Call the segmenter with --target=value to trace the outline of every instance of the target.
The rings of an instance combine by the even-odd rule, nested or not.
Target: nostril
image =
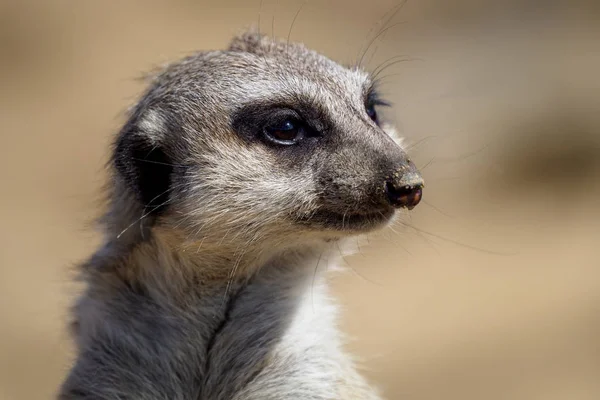
[[[420,201],[422,197],[422,185],[410,185],[396,186],[393,182],[387,181],[385,185],[385,191],[388,201],[392,206],[402,208],[413,209]]]

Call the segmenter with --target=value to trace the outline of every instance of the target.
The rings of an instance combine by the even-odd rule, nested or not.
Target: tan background
[[[405,54],[414,60],[388,68],[383,90],[396,104],[389,116],[397,121],[409,143],[419,143],[411,150],[426,178],[425,202],[392,231],[370,236],[370,244],[348,260],[349,273],[334,280],[345,310],[343,325],[357,339],[351,346],[362,357],[370,379],[380,385],[390,399],[582,400],[600,399],[600,24],[599,2],[410,0],[391,23],[398,23],[372,45],[366,59],[371,70],[391,56]],[[68,269],[91,253],[99,240],[88,224],[98,213],[97,203],[109,141],[123,120],[122,114],[142,88],[135,78],[152,67],[197,49],[222,48],[239,29],[258,21],[260,1],[190,0],[165,1],[78,1],[0,2],[0,183],[0,400],[50,399],[69,365],[70,345],[65,329],[66,311],[76,291]],[[303,6],[290,36],[338,60],[352,64],[379,18],[395,4],[391,0],[312,1]],[[261,30],[285,37],[301,1],[263,1]]]

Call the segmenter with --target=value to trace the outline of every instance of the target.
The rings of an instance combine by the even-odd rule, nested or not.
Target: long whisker
[[[434,156],[425,164],[421,167],[419,167],[419,169],[421,172],[423,171],[434,162],[435,158],[435,156]]]
[[[450,243],[452,243],[462,247],[484,253],[501,256],[514,256],[519,253],[515,253],[503,252],[482,248],[464,243],[450,238],[445,237],[435,233],[433,233],[403,222],[399,222],[403,225],[414,230]]]
[[[405,246],[398,241],[395,241],[390,238],[392,237],[388,237],[388,240],[396,244],[402,248],[402,250],[410,256],[414,256]],[[399,234],[391,225],[389,228],[394,234],[398,235]]]
[[[379,47],[380,46],[376,45],[373,50],[373,51],[367,60],[365,64],[368,65],[372,62]]]
[[[423,199],[420,201],[422,202],[430,207],[439,213],[449,218],[455,218],[455,217],[443,211],[437,207]]]
[[[258,24],[257,31],[258,29],[259,42],[261,38],[261,27],[260,29],[261,22],[261,18],[263,6],[263,1],[265,0],[260,0],[258,16]]]
[[[374,71],[371,75],[373,79],[377,79],[380,74],[389,68],[395,65],[406,62],[415,61],[425,61],[422,59],[417,57],[407,56],[399,56],[393,61],[389,60],[379,65]]]
[[[313,315],[315,311],[314,304],[314,286],[318,270],[319,264],[320,263],[323,252],[322,250],[317,260],[314,271],[311,286],[311,298],[313,313]]]
[[[407,0],[405,0],[394,6],[383,15],[372,27],[367,34],[367,39],[370,35],[377,26],[387,27],[386,26],[397,14],[403,7]],[[360,61],[355,64],[355,68],[359,68],[361,65],[364,57],[372,44],[379,36],[381,32],[376,35],[374,39],[369,42],[364,51],[358,52],[363,54],[359,57]]]
[[[133,160],[139,161],[147,163],[162,165],[174,167],[186,167],[186,165],[180,164],[174,164],[145,159],[132,157]]]
[[[144,214],[137,220],[133,222],[117,235],[116,238],[118,239],[129,229],[134,225],[139,222],[143,219],[145,218],[153,212],[164,205],[165,205],[171,201],[173,199],[170,199],[158,205],[152,209],[148,212]]]
[[[405,23],[404,21],[396,23],[395,23],[382,29],[369,43],[366,50],[365,51],[362,55],[357,65],[357,68],[360,68],[365,57],[368,51],[374,42],[385,33],[391,29],[395,27]]]
[[[394,12],[394,10],[396,10],[402,5],[400,4],[396,4],[391,8],[384,13],[382,17],[377,20],[371,27],[368,32],[365,39],[365,44],[375,29],[377,27],[381,25],[385,26],[389,20],[382,24],[382,23],[390,13]],[[359,51],[359,54],[363,53],[362,52],[362,47],[366,47],[364,46],[365,45],[361,46],[361,51]],[[393,19],[393,14],[392,17]]]
[[[438,136],[432,135],[428,136],[427,136],[410,145],[403,149],[406,151],[410,151],[416,148],[420,145],[432,139],[438,138]]]
[[[343,263],[348,267],[358,276],[366,281],[376,285],[379,286],[383,286],[383,285],[379,283],[367,278],[363,275],[358,272],[352,265],[345,260],[343,253],[339,245],[339,241],[335,242],[339,255],[340,253],[340,258]]]
[[[174,199],[170,198],[164,202],[158,205],[148,212],[143,214],[140,218],[136,220],[129,225],[122,231],[118,234],[116,238],[118,239],[130,228],[137,223],[141,221],[153,212],[159,208],[167,204]],[[144,208],[145,211],[152,202],[168,192],[176,188],[184,185],[185,184],[181,184],[171,187],[156,196],[150,200],[148,204]]]
[[[289,31],[287,36],[286,43],[286,52],[289,57],[289,54],[287,50],[289,45],[291,34],[295,23],[300,13],[304,6],[307,2],[307,0],[305,0],[300,6],[296,12],[291,23]]]
[[[279,4],[276,4],[275,9],[272,16],[271,23],[271,31],[272,41],[275,42],[275,34],[274,25],[275,17],[277,10],[277,5]]]
[[[470,153],[464,154],[458,157],[452,158],[437,158],[436,163],[442,162],[445,163],[454,163],[466,160],[467,159],[471,158],[481,153],[486,150],[489,146],[488,143],[481,148]]]
[[[357,271],[351,264],[347,263],[346,263],[350,268],[350,270],[354,273],[360,278],[370,283],[380,287],[384,287],[384,285],[380,283],[368,278],[362,274]]]
[[[360,239],[359,237],[355,237],[355,239],[356,245],[358,249],[358,253],[362,256],[364,256],[364,253],[363,255],[362,250],[360,244]]]
[[[431,240],[426,237],[420,232],[415,230],[414,233],[421,239],[422,239],[425,244],[439,255],[441,255],[440,254],[439,250],[435,247],[435,243]],[[401,245],[398,240],[393,242],[397,244]],[[397,223],[402,224],[403,226],[407,226],[401,223],[401,221],[397,221]]]

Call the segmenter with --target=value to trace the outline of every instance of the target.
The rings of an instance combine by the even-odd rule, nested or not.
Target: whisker
[[[260,0],[258,16],[258,28],[257,26],[258,31],[259,41],[261,40],[261,31],[260,27],[261,23],[261,17],[263,5],[263,1],[265,0]]]
[[[394,6],[389,10],[385,12],[383,16],[375,23],[369,31],[367,35],[367,39],[371,34],[377,26],[385,27],[397,14],[402,8],[406,4],[407,0],[404,0],[398,4]],[[369,42],[364,51],[358,51],[363,54],[361,54],[360,59],[355,65],[356,69],[361,67],[363,59],[373,42],[380,36],[381,32],[376,35],[374,39]]]
[[[432,135],[422,138],[404,149],[406,151],[410,151],[416,148],[420,145],[430,140],[431,139],[438,138],[438,136]]]
[[[431,158],[426,164],[421,167],[417,168],[422,172],[423,171],[434,162],[435,158],[435,156]]]
[[[423,234],[417,231],[415,231],[415,233],[418,237],[422,239],[425,244],[431,249],[439,256],[441,256],[441,254],[439,250],[435,245],[435,243],[431,240],[427,239]]]
[[[356,246],[357,246],[358,252],[361,256],[365,256],[364,255],[362,252],[362,250],[360,245],[360,241],[359,237],[355,237]]]
[[[153,212],[162,206],[166,204],[172,200],[170,199],[166,201],[165,202],[158,205],[148,212],[144,214],[137,220],[133,222],[117,235],[116,238],[118,239],[129,229],[144,218],[145,218]]]
[[[437,178],[431,179],[433,178],[428,178],[427,182],[434,182],[449,181],[462,179],[464,177],[458,176],[455,176],[451,177],[447,177]]]
[[[366,281],[376,285],[379,286],[383,286],[383,285],[379,283],[367,278],[363,275],[358,272],[351,264],[347,262],[341,249],[339,245],[339,241],[335,241],[338,252],[340,255],[340,259],[344,264],[347,267],[351,270],[358,276]]]
[[[395,23],[381,30],[370,42],[365,52],[361,57],[358,63],[357,68],[359,68],[362,66],[362,62],[369,49],[374,42],[385,33],[391,29],[395,27],[403,24],[407,22],[403,21],[401,22]]]
[[[141,217],[133,222],[117,235],[116,238],[118,239],[130,228],[137,223],[141,221],[153,212],[164,205],[168,204],[171,201],[175,198],[169,198],[164,202],[158,205],[148,212],[141,215]],[[180,184],[169,188],[163,192],[151,199],[147,205],[145,205],[144,210],[146,210],[152,202],[168,192],[176,188],[184,185],[185,184]]]
[[[318,270],[319,264],[320,263],[323,252],[324,251],[321,251],[317,260],[314,271],[311,286],[311,300],[312,304],[313,314],[315,313],[314,302],[314,286]]]
[[[336,246],[338,250],[339,255],[340,253],[340,258],[345,265],[348,266],[350,266],[349,265],[346,260],[345,261],[344,255],[340,247],[339,242],[338,240],[335,241],[336,245]]]
[[[435,243],[431,240],[426,237],[420,232],[415,230],[413,233],[421,239],[427,246],[433,250],[439,255],[441,255],[440,254],[439,250],[435,247]],[[406,227],[407,226],[401,222],[403,221],[395,221],[395,223],[400,224]],[[392,242],[401,245],[398,241],[394,241]]]
[[[380,74],[389,68],[395,65],[406,62],[417,61],[423,61],[425,60],[415,57],[409,56],[405,56],[405,58],[399,58],[394,61],[385,61],[387,62],[381,64],[375,69],[371,75],[373,79],[377,79]]]
[[[404,247],[399,241],[393,240],[392,239],[388,237],[388,240],[393,243],[399,245],[402,249],[404,251],[409,255],[412,256],[414,255]],[[393,224],[391,224],[387,227],[396,235],[399,236],[400,234],[400,232],[396,231],[393,226]]]
[[[346,216],[349,210],[349,206],[346,210],[347,211],[344,211],[342,219],[342,230],[344,229],[345,221]]]
[[[147,163],[162,165],[176,167],[187,167],[187,165],[179,164],[174,164],[145,159],[132,157],[133,160],[139,161]]]
[[[276,3],[275,10],[273,13],[271,21],[271,34],[273,42],[275,41],[275,32],[274,27],[275,15],[277,11],[277,7],[278,3],[277,5]]]
[[[454,163],[466,160],[475,156],[481,153],[489,147],[488,143],[481,148],[470,153],[465,154],[458,157],[452,158],[440,158],[435,162],[438,163],[442,162],[445,163]]]
[[[384,285],[369,278],[358,272],[358,270],[353,267],[350,263],[346,263],[346,264],[354,274],[355,274],[360,278],[372,284],[380,287],[384,287]]]
[[[368,65],[372,62],[379,47],[380,46],[376,45],[373,51],[369,57],[370,58],[366,61],[366,65]]]
[[[139,220],[140,225],[140,232],[142,239],[145,239],[144,235],[143,224],[143,219],[145,218],[144,214],[151,203],[155,200],[169,191],[175,188],[183,186],[183,184],[180,184],[173,187],[171,187],[164,192],[156,196],[152,199],[150,201],[147,205],[145,205],[142,211],[142,214]],[[117,236],[117,240],[124,232],[124,231],[122,233]],[[165,203],[164,203],[156,207],[162,207],[160,206],[167,204]],[[168,199],[169,202],[173,199]],[[125,229],[126,231],[129,227]]]
[[[386,79],[398,76],[403,76],[403,74],[401,73],[393,73],[378,77],[372,77],[373,82],[375,83],[384,84]]]
[[[291,23],[286,42],[286,52],[289,59],[289,53],[287,49],[288,49],[289,44],[292,31],[295,23],[300,13],[304,6],[307,2],[307,0],[305,0],[300,6],[296,12]]]
[[[382,24],[382,23],[386,18],[389,14],[399,7],[400,7],[400,4],[396,4],[390,9],[385,12],[382,17],[377,20],[371,27],[368,32],[365,39],[365,44],[362,45],[360,51],[359,49],[359,54],[362,54],[362,47],[364,47],[367,42],[367,41],[375,29],[377,27],[381,25],[385,26],[389,21],[389,20]],[[359,58],[357,55],[357,59]]]
[[[455,217],[443,211],[439,208],[430,203],[423,199],[420,201],[422,202],[430,207],[439,213],[449,218],[455,218]]]
[[[484,253],[501,256],[515,256],[519,253],[502,252],[483,248],[471,245],[449,238],[416,227],[412,225],[400,222],[405,226],[422,233],[439,239],[462,247],[477,251]]]
[[[409,56],[405,54],[397,54],[386,59],[381,62],[373,69],[372,74],[374,74],[382,67],[388,63],[389,63],[393,61],[400,60],[404,61],[405,60],[411,60],[410,56]]]

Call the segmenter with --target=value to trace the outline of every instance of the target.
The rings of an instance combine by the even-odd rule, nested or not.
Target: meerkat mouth
[[[392,208],[388,208],[365,213],[354,213],[350,211],[344,213],[340,213],[336,211],[326,210],[320,210],[314,213],[308,218],[306,218],[303,222],[329,230],[357,232],[374,230],[381,227],[391,219],[396,211]]]

